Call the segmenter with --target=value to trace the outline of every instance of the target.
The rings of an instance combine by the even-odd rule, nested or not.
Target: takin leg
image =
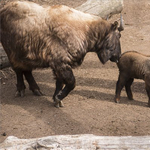
[[[23,73],[29,85],[29,89],[33,92],[34,95],[38,96],[42,96],[43,95],[41,91],[40,90],[40,89],[37,84],[32,74],[32,71],[23,71]]]
[[[131,86],[134,80],[135,79],[131,78],[126,82],[125,86],[126,92],[129,100],[133,100],[133,95],[131,90]]]
[[[55,107],[58,107],[62,105],[60,105],[62,100],[75,88],[75,78],[71,69],[69,68],[65,69],[67,70],[61,70],[60,74],[59,75],[60,78],[61,76],[61,80],[63,84],[64,82],[65,86],[62,90],[61,87],[62,89],[62,84],[59,89],[57,86],[56,90],[57,88],[56,96],[54,97]],[[58,90],[61,89],[60,91]]]
[[[147,94],[149,99],[148,101],[148,105],[150,108],[150,73],[149,75],[145,77],[145,86]]]
[[[64,85],[63,82],[62,82],[58,80],[56,80],[56,87],[53,97],[54,103],[55,101],[55,97],[62,89]],[[63,107],[64,106],[62,101],[60,101],[57,105],[59,106],[54,105],[57,107]]]
[[[24,97],[25,93],[25,87],[26,89],[24,82],[23,75],[23,71],[20,69],[14,69],[15,72],[17,77],[17,83],[16,87],[17,85],[17,90],[15,96],[16,97],[20,96],[23,97]]]
[[[115,98],[115,102],[118,103],[120,102],[120,97],[121,91],[126,84],[126,83],[128,79],[123,73],[120,73],[119,76],[116,86]]]
[[[148,105],[150,108],[150,86],[147,86],[146,84],[146,91],[149,99],[148,101]]]

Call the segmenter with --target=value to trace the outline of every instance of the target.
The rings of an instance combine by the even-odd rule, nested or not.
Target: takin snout
[[[131,90],[131,86],[134,80],[134,78],[139,79],[143,79],[145,82],[145,88],[149,99],[148,101],[148,105],[150,108],[150,56],[147,55],[147,56],[134,51],[130,51],[122,54],[117,65],[118,65],[119,71],[119,75],[118,80],[116,85],[115,102],[119,103],[120,101],[120,96],[122,88],[125,86],[126,91],[127,95],[130,100],[133,100],[133,95]]]

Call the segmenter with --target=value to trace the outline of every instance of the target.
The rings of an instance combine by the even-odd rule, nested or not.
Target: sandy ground
[[[103,136],[125,136],[129,135],[134,136],[141,135],[150,135],[150,108],[147,107],[148,98],[146,94],[144,82],[136,79],[132,87],[134,96],[134,101],[127,100],[125,90],[122,91],[120,104],[115,104],[114,99],[115,87],[118,76],[118,70],[116,64],[108,61],[105,65],[101,65],[95,53],[88,53],[81,67],[74,70],[74,72],[76,79],[76,87],[64,101],[65,107],[57,109],[53,105],[52,97],[55,87],[53,76],[51,69],[34,70],[34,74],[35,78],[45,96],[41,97],[36,97],[26,88],[26,96],[23,98],[15,98],[14,96],[16,89],[16,76],[10,68],[0,70],[1,87],[0,120],[0,143],[9,136],[13,135],[19,138],[31,138],[48,136],[53,135],[78,134],[93,134]],[[123,12],[125,27],[125,29],[122,33],[121,41],[122,47],[122,52],[133,50],[146,54],[150,54],[150,0],[144,0],[139,1],[133,0],[124,0],[124,8]],[[66,0],[58,1],[54,1],[50,0],[49,3],[51,4],[60,3],[75,7],[79,5],[84,1],[70,1]],[[113,21],[118,18],[114,16],[111,20]]]

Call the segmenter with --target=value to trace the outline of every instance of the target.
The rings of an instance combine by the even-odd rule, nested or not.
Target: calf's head
[[[104,64],[109,60],[113,62],[118,62],[119,59],[121,54],[120,38],[121,36],[120,31],[124,30],[123,29],[123,27],[121,23],[120,22],[120,26],[118,29],[118,22],[113,22],[115,23],[111,25],[111,27],[110,32],[105,36],[99,51],[98,50],[97,54],[101,62]]]

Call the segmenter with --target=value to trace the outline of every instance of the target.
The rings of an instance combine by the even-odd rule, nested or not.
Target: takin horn
[[[120,14],[120,27],[118,27],[118,31],[120,32],[124,30],[123,23],[124,25],[123,20],[122,14]]]

